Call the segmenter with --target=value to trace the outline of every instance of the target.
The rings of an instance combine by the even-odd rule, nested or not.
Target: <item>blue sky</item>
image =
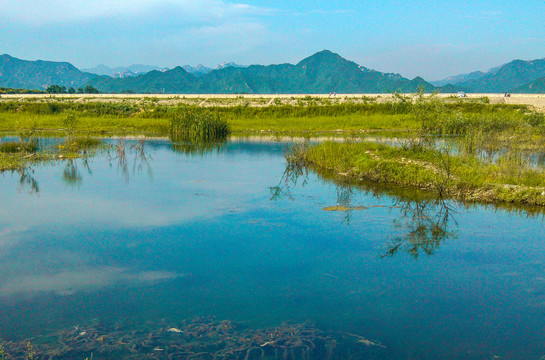
[[[430,81],[465,72],[488,69],[515,59],[532,59],[545,58],[545,2],[541,0],[512,1],[424,0],[406,1],[331,1],[197,0],[0,0],[0,21],[2,28],[0,39],[0,52],[28,60],[67,61],[82,69],[100,64],[115,66],[139,63],[169,67],[187,64],[213,66],[225,61],[248,64],[295,63],[320,50],[328,49],[363,66],[385,72],[396,72],[408,77],[422,76]]]

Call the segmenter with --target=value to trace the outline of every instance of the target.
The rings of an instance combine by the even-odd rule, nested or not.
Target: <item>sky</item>
[[[327,49],[368,68],[384,72],[395,72],[409,78],[421,76],[428,80],[437,80],[453,75],[479,70],[483,71],[516,59],[530,60],[545,58],[545,0],[510,1],[424,0],[402,1],[386,0],[376,1],[238,0],[0,0],[0,52],[26,60],[67,61],[82,69],[104,64],[111,67],[141,64],[169,67],[201,64],[212,67],[224,62],[234,62],[245,65],[262,64],[296,63],[319,51]]]

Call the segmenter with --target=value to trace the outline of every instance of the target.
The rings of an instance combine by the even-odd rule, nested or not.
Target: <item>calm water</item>
[[[545,228],[542,217],[478,206],[469,208],[447,203],[450,210],[433,201],[416,202],[384,193],[336,186],[311,174],[299,178],[296,184],[283,176],[285,165],[279,143],[234,141],[219,151],[190,154],[175,151],[167,141],[146,142],[145,160],[134,151],[127,151],[126,163],[106,153],[90,159],[36,167],[21,181],[20,174],[2,174],[0,182],[0,339],[19,341],[79,325],[98,323],[127,324],[135,328],[158,322],[172,326],[201,315],[244,322],[257,329],[307,321],[324,331],[361,336],[383,346],[372,346],[354,358],[393,359],[538,359],[545,355]],[[348,206],[349,211],[326,211],[322,209],[338,205]]]

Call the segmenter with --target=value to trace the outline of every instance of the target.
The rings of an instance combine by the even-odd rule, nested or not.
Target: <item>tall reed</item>
[[[228,123],[221,119],[217,113],[213,113],[206,111],[194,109],[185,109],[187,110],[173,116],[171,123],[171,137],[176,140],[183,140],[195,142],[205,142],[225,140],[230,133],[230,129]]]

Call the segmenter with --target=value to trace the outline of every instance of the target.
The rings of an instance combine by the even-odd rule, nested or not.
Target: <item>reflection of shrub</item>
[[[173,117],[171,124],[171,135],[173,139],[188,140],[193,142],[224,140],[230,133],[229,125],[225,121],[221,119],[217,113],[212,113],[204,111],[192,110],[187,110]]]

